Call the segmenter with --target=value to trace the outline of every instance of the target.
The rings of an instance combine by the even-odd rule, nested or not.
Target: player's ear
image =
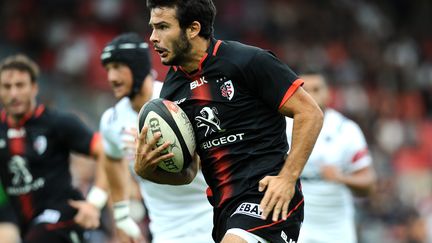
[[[39,86],[37,82],[32,82],[32,92],[35,97],[36,97],[39,91]]]
[[[193,21],[190,25],[186,30],[186,33],[189,39],[192,39],[198,36],[200,32],[201,28],[201,24],[197,21]]]

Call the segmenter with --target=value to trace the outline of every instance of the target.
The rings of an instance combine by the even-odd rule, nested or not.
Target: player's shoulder
[[[327,122],[330,123],[337,125],[341,131],[345,134],[361,133],[361,131],[360,127],[356,122],[342,114],[342,113],[337,111],[333,109],[327,109],[325,114]]]
[[[39,117],[42,121],[43,120],[54,123],[55,124],[63,124],[68,122],[72,120],[78,119],[78,116],[72,112],[66,111],[59,109],[47,107],[44,107],[44,109],[42,113]]]
[[[119,121],[121,117],[123,117],[126,112],[131,109],[130,106],[130,101],[128,97],[123,97],[125,98],[120,99],[114,106],[107,109],[103,114],[101,118],[101,125],[109,126]]]
[[[242,43],[237,41],[225,40],[220,42],[221,43],[219,47],[218,54],[234,55],[238,52],[239,52],[252,55],[256,54],[256,53],[264,50],[258,47]]]
[[[266,51],[258,47],[249,45],[237,41],[223,40],[225,41],[221,41],[221,43],[218,49],[216,57],[224,58],[233,62],[240,63],[247,63],[254,58],[257,54],[261,53],[265,53]]]
[[[156,80],[153,83],[153,88],[152,99],[155,99],[160,97],[160,94],[163,86],[163,82]]]

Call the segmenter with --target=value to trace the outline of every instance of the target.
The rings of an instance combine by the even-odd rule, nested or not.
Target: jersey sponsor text
[[[231,216],[235,215],[236,214],[242,214],[257,218],[261,218],[262,212],[261,208],[260,208],[259,204],[245,202],[241,204]]]
[[[219,138],[207,141],[201,144],[201,148],[207,150],[205,149],[209,149],[213,147],[217,147],[223,145],[232,143],[243,140],[244,133],[239,133],[237,134],[233,134],[228,136],[224,136]]]

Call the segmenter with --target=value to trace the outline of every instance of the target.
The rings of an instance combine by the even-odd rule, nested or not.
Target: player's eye
[[[157,29],[161,30],[165,30],[169,28],[168,27],[167,25],[161,25],[157,26]]]

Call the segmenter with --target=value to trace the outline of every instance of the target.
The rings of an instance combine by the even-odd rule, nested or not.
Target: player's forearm
[[[167,172],[163,170],[158,168],[157,170],[150,174],[149,174],[142,178],[159,184],[179,185],[183,185],[191,183],[196,174],[192,171],[188,169],[177,173],[169,172]]]
[[[109,184],[108,184],[106,172],[104,162],[105,164],[105,158],[101,141],[99,138],[95,143],[95,144],[92,148],[91,154],[96,162],[95,175],[94,186],[96,186],[101,189],[107,192],[109,191]]]
[[[96,166],[95,172],[95,176],[94,185],[102,189],[107,192],[109,191],[109,185],[107,177],[107,175],[103,159],[98,159]]]
[[[106,175],[109,182],[109,185],[112,201],[117,202],[129,199],[129,195],[128,186],[130,175],[128,168],[127,161],[123,160],[114,160],[106,157],[105,165]]]
[[[96,164],[94,178],[94,183],[92,187],[89,191],[86,198],[87,201],[95,206],[100,210],[104,207],[108,199],[109,190],[109,186],[106,174],[104,163],[104,155],[100,138],[94,144],[91,151],[91,155],[93,156],[96,161]]]
[[[293,181],[297,180],[301,173],[304,167],[315,144],[317,138],[321,129],[323,121],[323,115],[321,111],[318,107],[311,107],[310,109],[306,109],[301,112],[294,114],[294,121],[292,133],[292,142],[291,149],[286,160],[284,165],[279,175],[288,177]]]
[[[376,176],[374,170],[368,167],[357,173],[352,174],[348,175],[342,175],[340,179],[339,178],[339,182],[344,184],[352,190],[356,195],[361,196],[365,196],[369,194],[369,193],[372,189],[374,185],[376,180]]]
[[[199,165],[199,160],[197,156],[195,156],[194,160],[190,163],[189,167],[177,173],[169,172],[163,170],[159,168],[149,173],[149,172],[142,171],[141,167],[135,166],[135,171],[138,175],[144,179],[160,184],[179,185],[183,185],[191,183],[196,176]]]

